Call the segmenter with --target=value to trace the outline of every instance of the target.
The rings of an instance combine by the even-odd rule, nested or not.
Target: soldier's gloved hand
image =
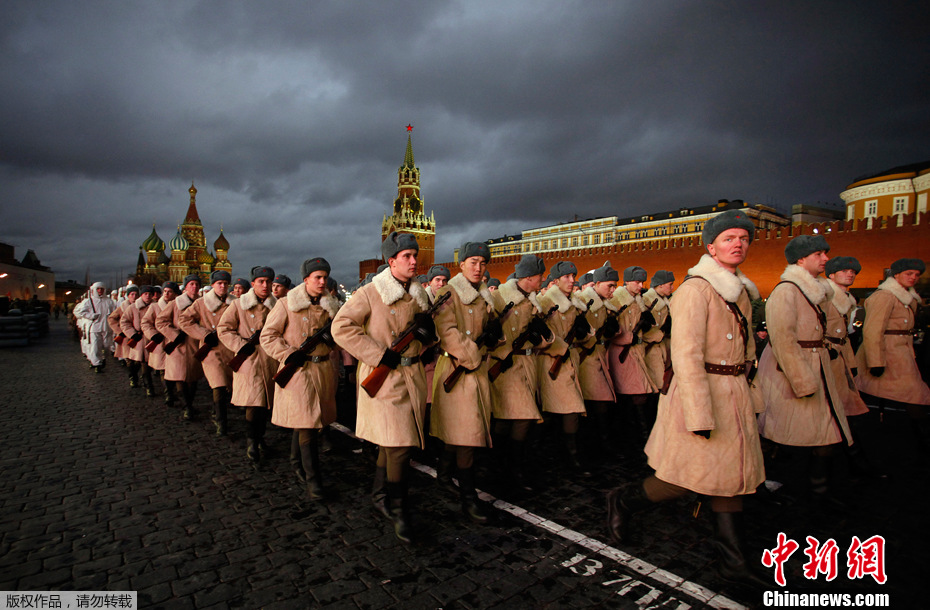
[[[219,343],[218,334],[214,331],[215,332],[208,333],[204,338],[204,344],[211,347],[217,347]]]
[[[855,377],[858,375],[858,371],[857,367],[851,367],[850,371],[852,376]]]
[[[545,321],[538,317],[534,317],[529,323],[528,328],[530,331],[530,340],[533,345],[538,345],[544,340],[548,341],[552,339],[552,333]]]
[[[418,340],[423,344],[430,344],[438,341],[436,334],[435,324],[432,317],[428,314],[424,312],[415,314],[414,319],[417,326],[414,333]]]
[[[711,430],[696,430],[698,431],[693,431],[693,434],[697,435],[709,440],[711,434]]]
[[[577,315],[573,324],[573,333],[576,338],[584,338],[590,333],[591,327],[589,323],[584,315]]]
[[[615,316],[608,316],[605,321],[602,327],[602,336],[606,339],[611,339],[619,333],[620,329],[619,322]]]
[[[641,330],[645,331],[655,326],[656,322],[654,315],[649,311],[643,311],[638,324]]]
[[[131,339],[136,342],[140,341],[143,337],[143,333],[141,332],[137,332],[132,335]]]
[[[503,327],[499,319],[493,319],[486,323],[482,333],[485,337],[484,346],[490,349],[495,347],[503,338]]]
[[[255,353],[255,346],[250,343],[247,343],[240,349],[237,355],[244,357],[248,357]]]
[[[882,376],[883,375],[885,371],[885,367],[871,367],[870,369],[870,373],[872,376],[877,378]]]
[[[386,366],[391,369],[396,369],[399,365],[401,361],[401,356],[396,352],[388,348],[383,355],[379,363],[379,366]]]
[[[287,365],[293,365],[299,367],[303,366],[307,362],[308,358],[307,355],[300,351],[295,351],[286,358],[285,363]]]

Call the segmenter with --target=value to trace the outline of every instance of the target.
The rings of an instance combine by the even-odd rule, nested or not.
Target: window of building
[[[894,202],[894,214],[898,214],[907,213],[908,209],[908,197],[895,197]]]
[[[577,237],[573,237],[571,240],[571,246],[573,247],[577,247],[578,243],[578,239]]]
[[[596,245],[600,243],[600,235],[598,234],[596,234],[592,236],[592,242],[595,246]]]
[[[587,235],[586,235],[582,237],[582,246],[587,246],[589,240]]]
[[[562,248],[567,248],[568,246],[568,238],[563,238],[562,241]]]
[[[877,208],[878,200],[873,200],[865,202],[865,217],[873,217],[877,216]]]

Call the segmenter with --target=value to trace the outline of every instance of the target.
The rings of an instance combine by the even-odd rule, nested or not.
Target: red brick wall
[[[855,256],[863,268],[854,286],[859,289],[874,288],[882,281],[884,271],[895,259],[907,257],[930,261],[930,218],[924,217],[919,225],[914,224],[915,214],[905,215],[902,227],[897,227],[897,217],[876,219],[872,229],[866,229],[867,221],[838,221],[830,223],[810,224],[774,231],[757,231],[746,262],[740,268],[758,287],[763,296],[767,296],[777,283],[786,265],[784,250],[787,241],[796,234],[812,234],[815,228],[826,237],[831,246],[830,256]],[[575,263],[581,273],[602,265],[608,259],[614,268],[621,271],[628,266],[637,265],[645,268],[651,277],[655,270],[664,269],[672,271],[676,278],[676,286],[685,278],[688,269],[696,264],[705,249],[698,238],[680,238],[654,242],[593,247],[573,251],[567,259]],[[488,266],[489,275],[502,281],[512,272],[521,256],[513,255],[495,259]],[[543,254],[547,269],[557,262],[567,258],[558,252]],[[455,275],[459,268],[452,263],[444,263]]]

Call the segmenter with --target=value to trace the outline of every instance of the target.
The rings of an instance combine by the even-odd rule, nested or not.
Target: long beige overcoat
[[[142,319],[148,307],[140,297],[136,299],[135,303],[125,309],[120,319],[120,329],[126,337],[125,344],[127,348],[125,352],[127,358],[134,361],[147,363],[148,359],[148,355],[144,348],[145,342],[144,337],[136,342],[135,347],[129,347],[128,343],[131,337],[138,333],[142,333]]]
[[[557,414],[586,413],[578,372],[579,355],[578,349],[569,344],[566,340],[577,316],[585,314],[586,303],[573,304],[569,296],[564,295],[557,287],[553,287],[537,299],[542,311],[549,311],[554,305],[559,308],[546,321],[554,336],[553,342],[537,356],[537,371],[540,403],[543,411]],[[550,378],[549,372],[555,359],[565,354],[567,349],[569,357],[563,362],[555,379]]]
[[[762,436],[780,444],[795,446],[823,446],[843,442],[852,443],[841,398],[836,389],[828,351],[824,346],[824,327],[818,312],[830,289],[826,280],[815,278],[800,266],[791,263],[781,275],[782,282],[774,288],[766,303],[766,318],[769,340],[760,360],[756,384],[766,408],[759,418],[759,428]],[[818,347],[802,347],[798,341],[820,342]]]
[[[527,345],[516,346],[511,367],[499,375],[491,384],[493,416],[497,419],[518,419],[541,420],[541,415],[537,405],[538,381],[536,360],[538,350],[547,347],[550,342],[545,340],[538,346]],[[515,279],[510,279],[491,294],[494,306],[498,315],[511,301],[515,304],[503,322],[504,342],[490,354],[489,361],[490,366],[503,359],[514,349],[513,342],[526,328],[532,317],[541,312],[535,291],[524,295],[519,288]],[[527,348],[532,350],[530,354],[526,355]]]
[[[323,359],[317,363],[310,359],[298,369],[285,387],[275,384],[272,423],[279,426],[295,429],[319,429],[334,422],[337,414],[336,403],[336,380],[330,357],[331,347],[324,342],[320,342],[306,355]],[[286,359],[336,315],[339,309],[339,300],[326,293],[314,305],[305,284],[301,283],[287,293],[286,297],[279,300],[265,322],[261,335],[261,345],[265,352],[279,363],[277,369],[283,368]]]
[[[231,302],[229,298],[220,299],[212,289],[201,298],[196,300],[193,305],[185,309],[179,316],[179,324],[181,329],[197,342],[197,350],[203,345],[203,340],[210,333],[216,331],[220,320]],[[233,354],[226,346],[221,343],[210,351],[201,363],[205,376],[211,388],[232,387],[232,372],[228,365]]]
[[[650,377],[645,362],[645,347],[634,331],[646,306],[639,295],[635,297],[624,286],[616,289],[610,303],[620,312],[618,319],[620,331],[612,340],[608,348],[608,361],[615,392],[619,395],[633,395],[654,393],[659,390]],[[621,363],[620,356],[626,351],[626,358]]]
[[[122,316],[127,307],[131,305],[128,300],[123,300],[116,308],[113,312],[108,315],[107,322],[113,333],[114,339],[122,333],[120,322]],[[125,340],[122,342],[115,342],[115,346],[114,357],[118,359],[123,359],[127,358],[126,351],[123,346]]]
[[[751,298],[759,298],[754,284],[740,272],[730,273],[705,253],[697,265],[687,272],[694,277],[683,282],[670,302],[671,314],[675,320],[671,332],[673,378],[668,393],[659,397],[657,418],[645,448],[649,465],[655,469],[657,478],[705,495],[729,497],[751,493],[765,480],[763,462],[755,414],[761,405],[754,406],[751,389],[744,375],[719,375],[706,373],[705,363],[739,365],[755,357],[754,340],[744,338],[738,318],[727,306],[727,302],[735,304],[749,323],[751,333]],[[702,430],[711,430],[709,440],[693,433]]]
[[[155,325],[157,315],[166,308],[168,304],[162,296],[147,308],[142,320],[142,328],[146,343],[152,339],[155,335],[159,334]],[[163,348],[164,342],[160,342],[148,356],[148,363],[151,368],[160,371],[164,371],[166,363],[166,355]]]
[[[230,303],[220,319],[217,329],[220,342],[235,355],[249,340],[255,332],[262,329],[270,312],[277,302],[276,298],[270,294],[264,301],[260,301],[252,288],[239,298]],[[255,350],[233,374],[233,389],[231,401],[235,406],[272,408],[274,396],[274,384],[272,378],[277,369],[277,361],[270,357],[260,344],[255,346]]]
[[[197,382],[203,375],[203,370],[201,365],[194,356],[199,343],[188,335],[171,353],[166,355],[165,366],[165,381]],[[172,342],[178,337],[180,332],[179,319],[181,313],[194,303],[185,292],[172,301],[156,316],[155,323],[156,330],[164,336],[163,346]]]
[[[859,394],[851,369],[856,367],[855,356],[848,338],[849,315],[855,310],[857,299],[833,281],[827,279],[830,289],[822,306],[827,319],[825,336],[829,347],[835,350],[836,357],[831,359],[831,367],[836,388],[840,396],[846,417],[868,413],[868,408]]]
[[[474,341],[482,332],[489,318],[488,306],[492,301],[491,293],[483,281],[477,289],[461,274],[457,274],[436,296],[451,292],[450,300],[440,309],[435,318],[436,326],[442,352],[436,363],[433,386],[433,398],[430,416],[430,434],[450,445],[480,447],[491,446],[490,424],[492,408],[490,386],[483,350]],[[444,391],[443,382],[459,364],[469,370],[461,376],[450,392]]]
[[[915,290],[902,287],[892,276],[883,282],[874,293],[864,301],[866,315],[863,327],[863,341],[857,353],[858,371],[857,384],[860,391],[874,396],[911,404],[930,405],[930,389],[921,376],[915,360],[912,335],[885,334],[886,330],[913,331],[917,309],[920,300]],[[873,377],[868,369],[874,367],[886,367],[882,377]]]
[[[656,322],[652,328],[643,333],[644,353],[644,359],[648,373],[653,384],[658,388],[662,387],[666,368],[670,365],[670,339],[662,329],[663,326],[670,314],[669,306],[670,302],[669,298],[658,295],[654,289],[650,288],[643,296],[643,301],[646,306],[651,308],[651,312]]]
[[[357,290],[336,315],[332,325],[333,337],[341,347],[358,359],[357,381],[360,385],[378,365],[387,349],[411,323],[415,314],[426,310],[429,306],[425,291],[419,283],[412,281],[407,290],[393,276],[389,268],[374,276],[371,283]],[[356,435],[377,445],[385,447],[425,447],[424,421],[426,414],[426,380],[423,365],[419,361],[407,366],[400,365],[388,374],[384,384],[373,398],[359,385],[357,389],[357,416]],[[402,353],[403,357],[417,357],[422,350],[421,342],[414,339]]]
[[[596,333],[602,327],[608,316],[615,315],[616,309],[610,301],[605,301],[598,295],[593,286],[573,294],[573,303],[578,307],[584,307],[588,302],[593,301],[592,305],[585,312],[586,318],[591,327],[591,334],[582,344],[583,348],[588,349],[593,347],[593,351],[582,360],[579,350],[579,359],[578,374],[583,400],[614,402],[616,398],[608,363],[607,351],[608,339],[597,340]]]

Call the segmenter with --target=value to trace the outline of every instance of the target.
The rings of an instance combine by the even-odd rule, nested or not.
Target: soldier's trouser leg
[[[579,413],[562,414],[562,423],[563,435],[568,464],[574,474],[585,477],[592,474],[584,468],[580,461],[577,443],[577,434],[579,427],[580,417]]]
[[[247,436],[248,440],[247,449],[247,457],[253,462],[257,464],[261,463],[262,453],[260,450],[260,444],[264,431],[263,421],[265,412],[265,408],[255,407],[245,407],[245,414],[247,425]]]
[[[164,401],[167,407],[175,407],[177,400],[177,392],[176,392],[179,382],[165,380],[164,385]]]
[[[516,487],[524,491],[532,491],[533,487],[526,473],[526,439],[534,420],[508,420],[510,424],[509,444],[506,468],[510,479]]]
[[[196,382],[179,382],[179,388],[182,392],[185,404],[182,414],[182,418],[186,420],[193,420],[196,414],[193,404],[196,393],[197,386]]]
[[[307,493],[310,500],[319,500],[324,497],[322,480],[319,461],[319,449],[318,445],[319,429],[301,429],[298,431],[299,441],[299,448],[303,469],[306,474]]]
[[[909,419],[913,436],[916,444],[919,451],[926,452],[930,449],[930,420],[927,416],[927,407],[923,405],[912,404],[908,403],[898,403],[903,406]]]
[[[456,447],[452,445],[445,445],[440,453],[437,468],[437,483],[443,488],[450,491],[455,491],[456,489],[453,479],[453,465],[456,460]]]
[[[130,387],[137,388],[139,384],[138,379],[138,375],[140,368],[141,363],[133,360],[129,360],[127,365],[129,381]]]
[[[393,524],[395,536],[402,541],[409,543],[411,539],[408,510],[408,496],[406,474],[409,464],[412,447],[381,447],[379,451],[378,466],[384,466],[386,470],[387,507],[389,516]]]
[[[102,367],[105,361],[104,344],[104,338],[102,333],[90,332],[89,344],[86,353],[92,367]]]
[[[302,458],[300,450],[300,431],[297,429],[293,429],[291,439],[289,459],[292,469],[300,482],[302,483],[306,483],[306,475],[302,463]]]
[[[212,389],[214,409],[212,419],[216,429],[216,436],[227,436],[228,412],[228,408],[230,396],[228,388],[221,386]]]
[[[589,415],[593,416],[592,420],[596,429],[595,435],[599,451],[606,453],[609,451],[611,426],[610,415],[610,407],[616,403],[608,401],[585,400],[585,406]]]

